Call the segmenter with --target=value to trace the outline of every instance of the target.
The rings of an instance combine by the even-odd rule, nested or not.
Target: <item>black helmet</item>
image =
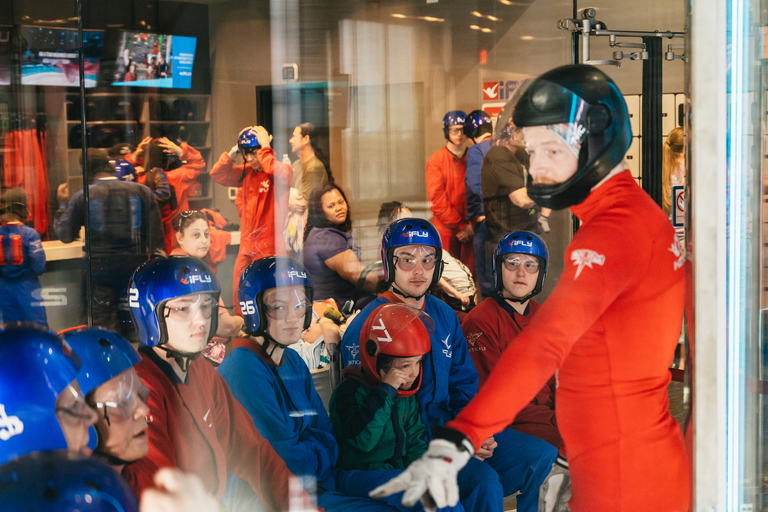
[[[632,136],[628,112],[623,96],[616,85],[605,73],[590,65],[566,65],[551,70],[530,82],[526,88],[509,100],[516,104],[504,110],[510,112],[514,125],[520,128],[539,126],[552,126],[571,147],[578,148],[578,168],[572,176],[562,183],[547,185],[534,185],[528,180],[527,188],[529,197],[543,207],[561,209],[581,203],[589,194],[591,189],[622,161],[630,145]]]

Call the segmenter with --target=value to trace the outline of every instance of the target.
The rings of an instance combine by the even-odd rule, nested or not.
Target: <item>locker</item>
[[[628,168],[631,172],[633,177],[641,184],[641,139],[638,137],[633,137],[632,142],[625,158]]]
[[[624,97],[627,104],[632,132],[633,136],[637,136],[641,135],[641,95],[629,95]]]
[[[662,94],[662,133],[665,138],[668,133],[677,126],[676,122],[677,114],[676,116],[675,94]]]

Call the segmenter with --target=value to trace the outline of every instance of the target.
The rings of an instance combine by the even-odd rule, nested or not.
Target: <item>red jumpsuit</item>
[[[494,297],[488,297],[467,314],[462,322],[462,329],[467,341],[471,357],[479,375],[479,389],[482,387],[506,348],[526,327],[539,308],[538,304],[531,299],[528,303],[528,315],[521,315],[514,311],[511,306],[502,307]],[[555,404],[555,379],[553,375],[530,402],[520,411],[509,426],[517,431],[543,439],[561,450],[563,442],[557,427],[554,408]]]
[[[682,433],[668,410],[667,386],[670,380],[669,368],[680,331],[684,302],[684,258],[673,229],[663,212],[635,182],[627,170],[600,186],[581,204],[570,209],[584,222],[565,252],[566,267],[556,287],[525,330],[506,349],[486,384],[468,406],[447,426],[465,433],[477,447],[490,435],[503,430],[558,369],[557,418],[570,466],[573,496],[570,504],[572,512],[688,511],[690,476]]]
[[[458,259],[468,267],[474,275],[474,252],[472,238],[465,244],[461,244],[455,235],[468,224],[466,206],[465,167],[466,151],[461,157],[457,157],[445,146],[429,157],[426,168],[426,183],[430,205],[433,215],[433,222],[440,235],[443,246],[454,258]]]
[[[175,194],[178,206],[174,211],[165,205],[161,210],[166,250],[168,254],[177,245],[174,232],[171,226],[171,221],[178,213],[189,210],[189,189],[197,182],[200,175],[205,168],[205,162],[199,151],[184,142],[180,146],[183,151],[180,160],[187,162],[179,168],[166,172],[167,179]],[[126,160],[138,167],[141,163],[133,160],[133,154],[126,155]],[[138,182],[144,184],[145,177]]]
[[[151,391],[148,402],[151,420],[148,424],[149,451],[145,458],[126,466],[130,483],[138,497],[143,490],[154,486],[153,479],[157,470],[166,467],[177,467],[184,471],[198,475],[209,492],[221,499],[227,479],[227,472],[232,473],[247,482],[270,511],[288,510],[289,480],[293,475],[269,443],[257,431],[249,414],[233,397],[226,383],[207,361],[198,359],[190,363],[187,384],[173,382],[143,350],[142,359],[134,368]]]
[[[257,172],[249,164],[245,164],[245,170],[240,166],[235,167],[232,159],[224,152],[211,171],[212,179],[222,185],[232,187],[242,187],[244,203],[238,210],[241,216],[241,233],[239,253],[234,268],[233,287],[235,310],[240,315],[237,292],[240,276],[247,265],[256,259],[276,255],[285,255],[284,240],[282,233],[288,208],[288,196],[292,182],[292,167],[276,160],[274,150],[268,147],[257,150],[257,158],[261,168]]]

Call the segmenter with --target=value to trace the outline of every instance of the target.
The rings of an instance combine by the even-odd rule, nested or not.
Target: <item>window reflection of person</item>
[[[22,187],[4,191],[0,203],[0,291],[0,323],[16,321],[29,321],[47,326],[47,317],[45,307],[39,302],[40,284],[38,277],[45,271],[46,257],[39,235],[35,230],[24,224],[29,217],[26,194]]]
[[[85,215],[89,213],[90,221],[90,259],[84,259],[85,272],[91,272],[92,294],[89,300],[83,291],[83,301],[91,300],[93,324],[111,328],[130,338],[134,331],[126,310],[117,306],[122,303],[127,304],[127,285],[133,271],[152,254],[163,250],[164,246],[159,210],[149,188],[137,183],[118,180],[115,176],[115,170],[104,150],[89,150],[88,167],[94,178],[89,188],[90,203],[86,209],[83,192],[79,191],[70,199],[67,182],[58,186],[57,195],[60,205],[54,217],[54,231],[62,242],[70,243],[79,237],[80,228],[85,225]],[[81,323],[87,323],[87,306],[83,304]]]

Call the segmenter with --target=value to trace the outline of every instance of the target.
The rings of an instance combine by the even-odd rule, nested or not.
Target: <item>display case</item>
[[[146,137],[166,137],[178,144],[185,142],[199,151],[206,162],[206,168],[200,177],[198,186],[192,188],[189,199],[193,207],[208,207],[212,199],[211,181],[209,175],[212,142],[210,126],[210,95],[141,93],[86,93],[85,106],[77,93],[67,94],[65,107],[68,155],[67,178],[72,191],[82,188],[81,157],[83,141],[90,148],[109,148],[120,142],[127,142],[136,146]],[[80,117],[84,105],[86,122],[86,135],[83,137]]]

